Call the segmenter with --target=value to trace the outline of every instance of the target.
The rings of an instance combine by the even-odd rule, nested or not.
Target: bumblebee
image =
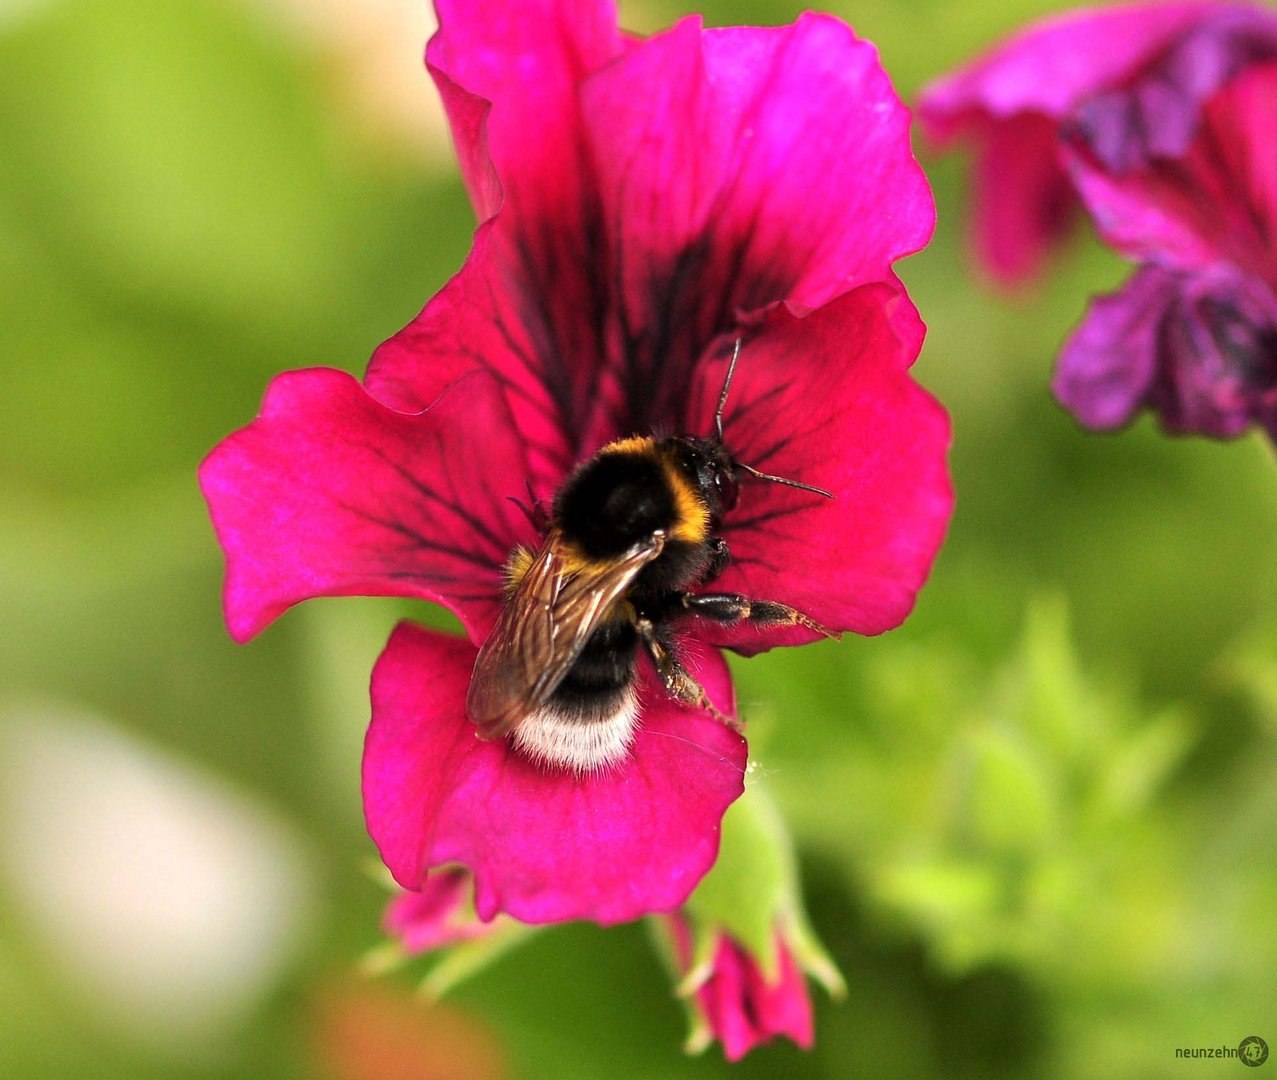
[[[516,548],[506,566],[506,601],[497,623],[478,653],[467,698],[467,711],[485,740],[510,735],[517,750],[544,765],[590,774],[623,761],[632,742],[639,709],[636,690],[638,651],[647,652],[669,696],[682,703],[699,706],[730,725],[680,659],[674,632],[679,622],[693,615],[723,623],[750,622],[762,625],[803,625],[823,633],[829,632],[789,606],[734,594],[690,591],[713,581],[731,561],[727,542],[716,534],[726,513],[736,505],[741,474],[832,497],[828,491],[758,471],[735,460],[723,444],[722,415],[741,348],[736,342],[709,436],[628,437],[606,445],[565,479],[554,498],[541,549]]]

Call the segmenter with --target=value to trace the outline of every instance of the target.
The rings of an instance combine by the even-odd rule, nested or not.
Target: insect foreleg
[[[684,594],[681,598],[682,607],[688,613],[722,623],[729,624],[745,621],[761,626],[801,626],[826,636],[836,636],[833,632],[789,606],[775,602],[752,600],[738,594]]]

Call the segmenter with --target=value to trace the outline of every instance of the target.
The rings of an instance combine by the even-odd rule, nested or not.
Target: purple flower
[[[1142,407],[1155,411],[1167,431],[1230,438],[1257,424],[1277,440],[1277,63],[1248,68],[1207,103],[1197,135],[1178,159],[1156,159],[1141,171],[1117,175],[1105,171],[1079,147],[1075,176],[1102,237],[1142,266],[1119,292],[1097,299],[1064,348],[1054,382],[1055,395],[1085,426],[1104,429],[1124,424]]]
[[[1277,11],[1247,4],[1140,4],[1070,14],[1026,30],[983,60],[934,84],[924,95],[922,115],[938,139],[971,133],[981,146],[976,199],[980,247],[994,271],[1011,280],[1031,272],[1080,202],[1104,240],[1140,267],[1121,291],[1097,300],[1064,348],[1053,385],[1057,398],[1087,427],[1105,429],[1123,425],[1144,407],[1156,413],[1167,431],[1233,438],[1255,424],[1277,437],[1277,141]]]
[[[1065,345],[1053,384],[1054,395],[1087,427],[1102,430],[1124,425],[1141,407],[1153,410],[1170,433],[1201,433],[1219,438],[1234,438],[1256,423],[1277,440],[1277,306],[1270,291],[1250,280],[1211,274],[1179,274],[1153,265],[1141,268],[1118,293],[1096,299],[1084,320]]]
[[[986,265],[999,278],[1013,283],[1037,273],[1049,248],[1065,235],[1079,208],[1064,133],[1085,141],[1098,161],[1117,174],[1141,168],[1154,159],[1179,158],[1195,135],[1205,101],[1240,69],[1263,58],[1277,56],[1277,15],[1260,5],[1205,2],[1120,4],[1102,8],[1087,8],[1048,18],[1017,34],[979,60],[930,84],[921,95],[918,116],[933,142],[943,147],[960,138],[974,145],[977,159],[973,190],[976,249]]]

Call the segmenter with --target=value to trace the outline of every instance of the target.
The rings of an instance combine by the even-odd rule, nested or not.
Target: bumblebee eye
[[[731,472],[724,470],[716,470],[714,478],[715,489],[723,512],[731,511],[735,506],[738,498],[738,488],[734,477]]]

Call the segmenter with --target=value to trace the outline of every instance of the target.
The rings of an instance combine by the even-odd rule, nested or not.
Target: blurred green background
[[[1091,293],[1112,287],[1127,270],[1082,234],[1041,286],[1007,299],[982,286],[964,251],[963,164],[929,161],[941,214],[936,242],[901,268],[931,329],[917,375],[952,411],[958,507],[949,539],[913,618],[898,632],[765,656],[735,665],[761,775],[797,836],[812,920],[849,979],[848,1001],[817,1000],[818,1046],[808,1054],[776,1044],[730,1070],[716,1048],[696,1059],[681,1056],[682,1017],[641,926],[547,930],[428,1010],[410,1001],[421,967],[369,984],[353,971],[377,937],[384,890],[369,877],[357,779],[369,670],[394,621],[425,607],[382,600],[323,601],[298,608],[246,649],[229,642],[218,610],[222,563],[193,476],[201,455],[253,415],[272,374],[318,362],[360,373],[374,345],[407,321],[464,259],[471,219],[420,51],[432,25],[424,0],[10,0],[0,5],[0,626],[0,1075],[7,1077],[455,1077],[492,1072],[514,1077],[1199,1076],[1240,1068],[1237,1062],[1176,1061],[1175,1047],[1233,1045],[1252,1033],[1276,1042],[1277,894],[1277,496],[1272,448],[1254,436],[1229,445],[1163,438],[1147,421],[1110,438],[1082,434],[1046,395],[1055,350]],[[903,95],[1050,6],[1025,0],[865,0],[832,8],[875,42]],[[800,9],[774,0],[703,5],[710,24],[788,22]],[[621,4],[626,26],[655,31],[687,9],[652,0]]]

